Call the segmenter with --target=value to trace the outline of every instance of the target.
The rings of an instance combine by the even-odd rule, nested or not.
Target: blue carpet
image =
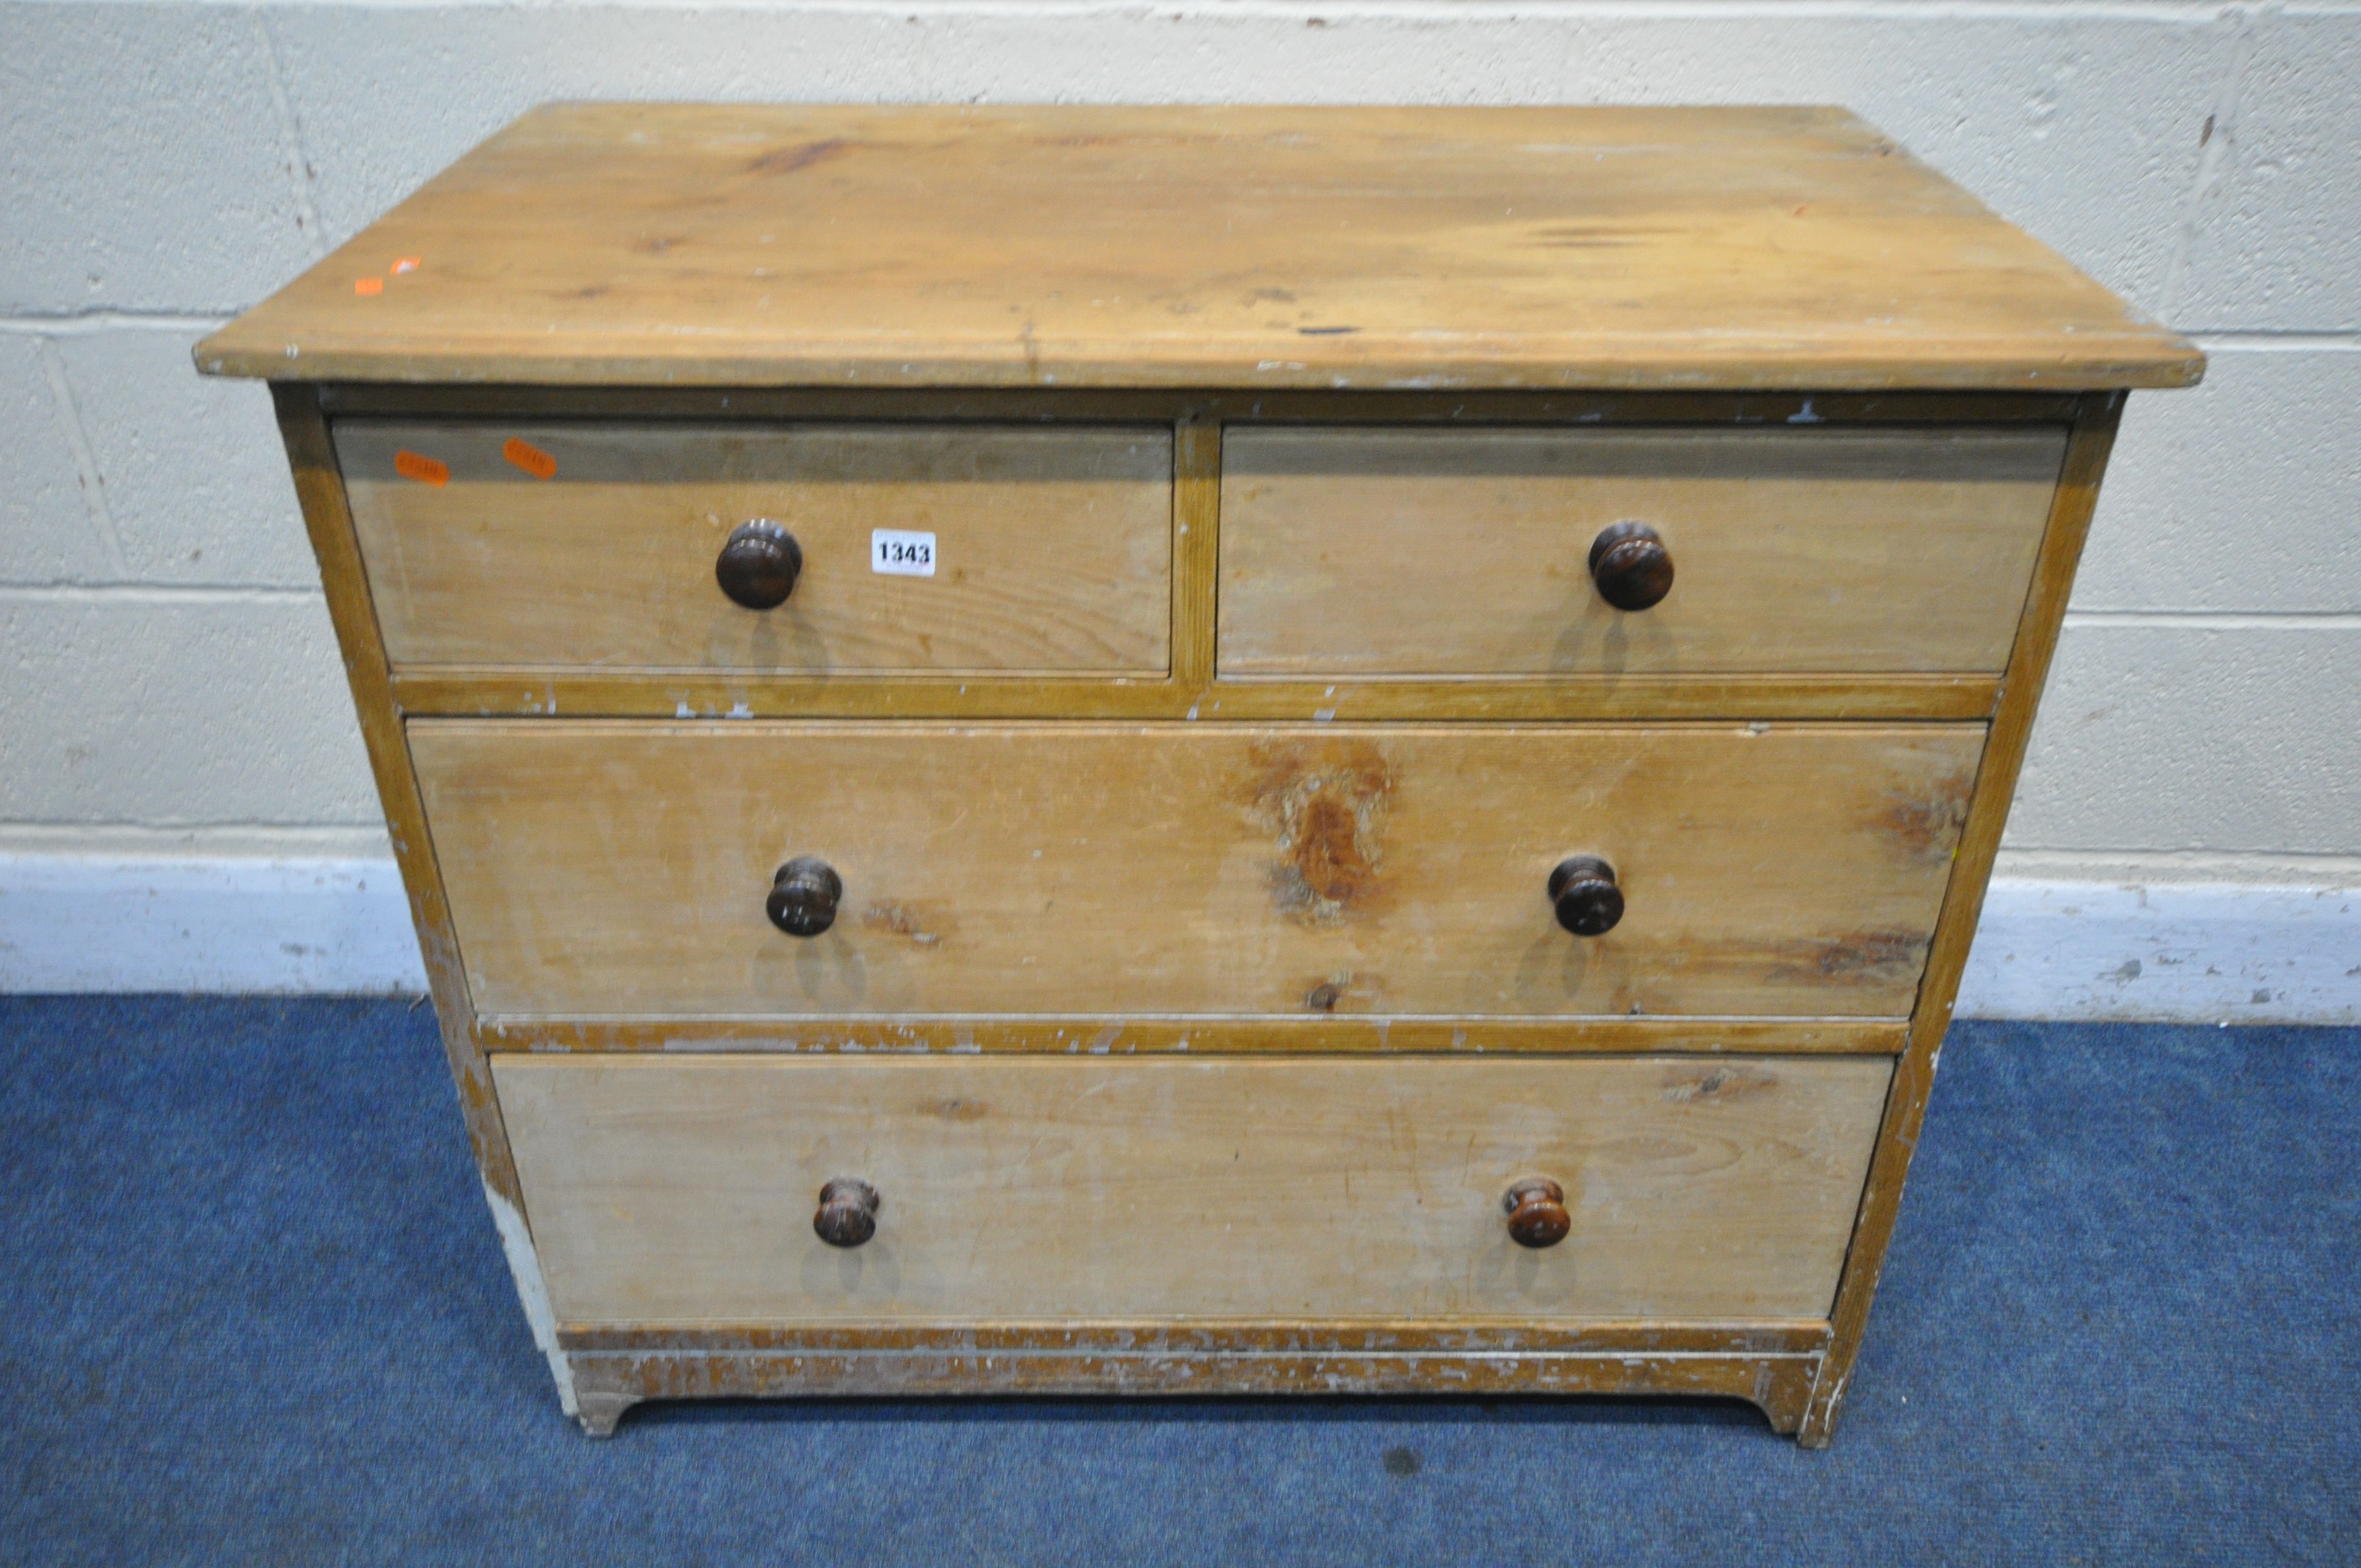
[[[2361,1324],[2356,1289],[2361,1254],[2361,1031],[1961,1025],[1954,1033],[1882,1298],[1834,1450],[1802,1453],[1741,1405],[1565,1401],[848,1403],[642,1407],[607,1444],[585,1441],[561,1415],[518,1311],[465,1148],[428,1010],[385,1002],[67,997],[0,999],[0,1561],[29,1563],[2351,1563],[2361,1559]]]

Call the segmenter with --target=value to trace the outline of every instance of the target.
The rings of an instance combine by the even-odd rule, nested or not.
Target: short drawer
[[[1532,1017],[1644,1014],[1906,1016],[1915,996],[1983,738],[1982,726],[1591,727],[598,722],[548,720],[412,720],[410,744],[476,1007],[488,1014],[687,1017],[1307,1015]],[[1602,936],[1561,929],[1549,891],[1554,870],[1574,856],[1607,861],[1624,913]],[[788,935],[768,911],[782,867],[809,857],[838,881],[832,924],[818,935]]]
[[[709,1057],[558,1058],[499,1056],[492,1070],[555,1314],[576,1325],[997,1320],[1119,1321],[1224,1318],[1817,1319],[1828,1316],[1874,1141],[1892,1066],[1887,1058],[1104,1061],[1044,1058],[829,1060]],[[1502,1200],[1510,1185],[1536,1176],[1558,1182],[1572,1226],[1557,1245],[1529,1249],[1510,1238]],[[873,1237],[855,1248],[830,1247],[814,1233],[820,1188],[842,1178],[867,1182],[881,1198]]]
[[[950,426],[405,423],[346,420],[335,437],[376,612],[393,664],[669,671],[936,673],[1101,672],[1151,675],[1170,666],[1172,438],[1161,428]],[[794,541],[802,566],[785,602],[762,609],[733,603],[718,580],[717,563],[736,529],[756,519],[776,522]],[[875,561],[879,531],[928,536],[928,559]]]
[[[1228,676],[1472,676],[1999,672],[2005,663],[2063,459],[2065,432],[2043,427],[1821,431],[1276,428],[1232,429],[1224,444],[1218,661]],[[1620,610],[1603,597],[1589,563],[1598,535],[1626,521],[1653,528],[1674,565],[1671,590],[1650,609]]]

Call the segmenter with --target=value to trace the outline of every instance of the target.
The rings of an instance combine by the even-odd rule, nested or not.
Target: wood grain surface
[[[1162,428],[823,425],[773,426],[341,421],[335,442],[388,652],[397,668],[446,665],[704,672],[1099,671],[1161,674],[1170,662],[1173,433]],[[779,521],[801,546],[804,571],[787,602],[760,612],[731,603],[715,581],[715,560],[732,528],[755,518]],[[877,575],[870,563],[874,529],[927,532],[938,541],[934,576]],[[448,470],[443,483],[420,483],[398,472],[403,452],[423,455]],[[549,460],[551,477],[538,477],[508,455],[511,441]]]
[[[2202,357],[1840,109],[939,107],[555,104],[524,116],[195,355],[201,371],[269,378],[421,938],[469,1130],[536,1332],[594,1431],[638,1398],[730,1393],[1565,1391],[1730,1394],[1817,1446],[1840,1412],[2125,388],[2194,383]],[[728,605],[712,564],[732,525],[785,511],[807,574],[777,612]],[[1663,602],[1619,615],[1583,569],[1597,530],[1630,519],[1655,529],[1675,569]],[[1557,927],[1548,871],[1576,854],[1611,861],[1624,916],[1596,938]],[[800,855],[842,877],[833,925],[800,940],[764,915],[775,867]],[[1563,1187],[1570,1234],[1543,1250],[1510,1239],[1500,1193],[1537,1177]],[[868,573],[877,527],[937,533],[935,579]],[[873,1183],[875,1234],[813,1234],[823,1182]]]
[[[483,1050],[544,1054],[705,1050],[857,1055],[896,1054],[1290,1055],[1845,1054],[1894,1056],[1904,1048],[1908,1028],[1903,1018],[1668,1016],[1412,1018],[1321,1011],[1298,1016],[1208,1021],[1191,1017],[1001,1016],[609,1018],[500,1015],[478,1022],[476,1034]]]
[[[493,1085],[475,1028],[475,1014],[401,719],[390,694],[387,656],[377,627],[331,436],[313,388],[287,384],[271,389],[278,422],[336,637],[390,842],[404,886],[447,1061],[478,1171],[493,1201],[514,1207],[520,1199]]]
[[[487,1014],[680,1016],[1148,1015],[1583,1016],[1672,1014],[1903,1017],[1916,989],[1982,738],[1982,726],[1608,728],[830,724],[413,720],[408,730],[478,1008]],[[1545,891],[1551,867],[1571,853],[1604,855],[1619,871],[1629,910],[1615,931],[1586,940],[1557,927]],[[772,927],[763,907],[778,864],[816,854],[841,875],[846,912],[824,936],[798,940]]]
[[[1604,389],[1400,390],[1235,389],[1215,387],[1100,388],[589,386],[338,381],[316,388],[319,404],[333,418],[694,420],[710,422],[862,421],[959,421],[1131,423],[1199,420],[1224,423],[1362,423],[1631,425],[1731,423],[1737,425],[2061,423],[2072,422],[2082,400],[2076,393],[2050,390],[1887,389],[1849,391],[1779,387],[1718,391]]]
[[[1815,1383],[1798,1438],[1806,1447],[1826,1447],[1833,1436],[1898,1216],[1907,1171],[1920,1138],[1941,1046],[1949,1026],[2066,609],[2121,417],[2124,399],[2091,398],[2075,429],[2006,675],[2004,696],[1980,768],[1926,972],[1910,1018],[1910,1046],[1897,1065],[1833,1320],[1835,1335]]]
[[[1506,721],[1697,719],[1942,720],[1989,718],[2001,685],[1996,674],[1612,675],[1422,679],[1404,677],[1295,681],[1249,677],[1202,685],[1123,675],[880,676],[717,672],[659,674],[472,666],[412,666],[392,675],[392,693],[402,712],[417,716],[514,716],[993,719],[1012,718]],[[1213,645],[1209,635],[1175,647],[1179,663],[1194,648],[1209,662]],[[1209,614],[1179,622],[1185,630],[1211,623]]]
[[[2000,430],[1424,430],[1296,427],[1235,430],[1224,442],[1219,667],[1224,675],[1688,675],[1818,672],[1997,674],[2007,659],[2065,449],[2064,426]],[[1676,574],[1669,596],[1645,610],[1620,610],[1602,598],[1586,562],[1595,536],[1626,520],[1648,523],[1669,548]]]
[[[554,1310],[567,1324],[1346,1317],[1746,1319],[1822,1317],[1831,1299],[1892,1065],[1879,1058],[1132,1062],[1050,1059],[835,1061],[713,1058],[500,1058],[494,1070]],[[1499,1204],[1510,1183],[1538,1173],[1561,1181],[1575,1222],[1566,1241],[1541,1252],[1510,1242]],[[870,1182],[883,1197],[875,1237],[858,1249],[831,1248],[812,1233],[813,1206],[823,1182],[848,1176]]]
[[[1152,1397],[1416,1395],[1490,1396],[1640,1396],[1736,1398],[1757,1405],[1774,1433],[1795,1432],[1819,1358],[1801,1354],[1661,1354],[1640,1350],[1497,1352],[1459,1348],[1476,1335],[1447,1327],[1427,1349],[1374,1353],[1333,1349],[1318,1335],[1293,1351],[1257,1353],[1221,1345],[1189,1352],[1112,1347],[1046,1352],[903,1351],[620,1351],[567,1355],[579,1422],[589,1436],[608,1436],[631,1407],[648,1399],[698,1398],[1098,1395]]]
[[[562,1348],[576,1354],[664,1352],[917,1352],[984,1354],[1096,1353],[1285,1354],[1320,1351],[1338,1354],[1417,1354],[1450,1350],[1479,1354],[1817,1355],[1827,1348],[1830,1328],[1825,1317],[1789,1319],[1757,1317],[1724,1322],[1697,1319],[1488,1319],[1472,1321],[1332,1316],[1317,1318],[1225,1318],[1215,1321],[1137,1320],[951,1321],[734,1322],[709,1321],[686,1325],[559,1323],[556,1335]]]
[[[1851,115],[1835,108],[899,107],[581,104],[544,106],[492,137],[280,294],[197,346],[203,371],[282,379],[747,386],[1874,388],[2077,389],[2193,382],[2202,357]]]

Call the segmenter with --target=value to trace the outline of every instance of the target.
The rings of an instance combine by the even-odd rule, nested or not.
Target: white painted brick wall
[[[0,335],[0,582],[45,584],[93,582],[121,576],[89,510],[96,485],[86,488],[77,461],[75,425],[64,403],[70,393],[54,345],[28,333]]]
[[[2273,9],[2230,24],[2240,36],[2239,65],[2190,216],[2184,283],[2164,305],[2176,323],[2196,330],[2344,331],[2361,328],[2361,18],[2349,5]]]
[[[191,351],[203,331],[145,325],[63,333],[50,345],[66,376],[108,521],[121,550],[126,580],[148,585],[263,587],[315,589],[318,578],[265,387],[195,377],[191,372]]]
[[[178,831],[208,825],[298,827],[375,822],[379,816],[324,600],[313,592],[131,589],[0,596],[0,821],[38,825],[131,823]]]
[[[1852,106],[2114,288],[2204,342],[2214,366],[2203,389],[2135,396],[2011,832],[2008,865],[2056,875],[2350,884],[2361,876],[2361,7],[2076,0],[2005,4],[1750,0],[1646,6],[1599,0],[1189,0],[1156,6],[1057,0],[696,4],[0,4],[0,848],[290,856],[378,841],[374,802],[263,393],[196,378],[187,344],[285,281],[514,114],[551,97],[1032,101],[1830,102]]]
[[[96,309],[235,313],[313,260],[316,237],[299,226],[301,181],[293,177],[265,26],[256,12],[214,5],[0,5],[0,137],[9,155],[0,166],[0,209],[8,214],[0,252],[0,309],[54,313]]]
[[[2072,599],[2076,612],[2202,612],[2336,614],[2361,609],[2361,358],[2360,345],[2258,338],[2211,342],[2205,380],[2196,389],[2132,397]],[[2356,194],[2348,221],[2361,228],[2361,194]]]

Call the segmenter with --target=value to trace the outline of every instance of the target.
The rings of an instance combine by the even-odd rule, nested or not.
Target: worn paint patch
[[[950,931],[953,923],[945,918],[930,916],[919,909],[906,905],[893,903],[869,905],[862,914],[862,924],[867,928],[904,938],[922,948],[939,945]]]
[[[1632,225],[1566,224],[1538,226],[1532,230],[1530,243],[1549,248],[1610,249],[1629,248],[1642,243],[1644,237],[1667,232],[1662,229]]]
[[[1367,741],[1284,741],[1258,742],[1250,754],[1256,771],[1250,784],[1253,810],[1274,835],[1275,857],[1267,869],[1273,906],[1301,925],[1329,925],[1380,906],[1384,897],[1382,833],[1396,779],[1378,746]]]
[[[1779,1080],[1775,1074],[1756,1068],[1719,1062],[1706,1069],[1680,1067],[1666,1069],[1660,1097],[1669,1103],[1727,1103],[1756,1098],[1776,1091]]]
[[[1877,827],[1910,852],[1924,859],[1949,860],[1962,832],[1974,778],[1971,771],[1962,769],[1934,784],[1925,795],[1896,791],[1888,793],[1886,806],[1877,818]]]
[[[1807,944],[1800,960],[1774,966],[1770,973],[1776,980],[1811,979],[1878,984],[1913,978],[1923,970],[1930,938],[1912,932],[1850,932],[1830,941]]]
[[[536,1344],[550,1365],[564,1412],[570,1418],[579,1415],[576,1388],[566,1354],[559,1346],[555,1318],[526,1220],[517,1208],[487,1184],[484,1191]]]
[[[848,138],[836,137],[773,149],[750,160],[746,167],[748,172],[761,174],[783,174],[795,172],[841,155],[853,145]]]

